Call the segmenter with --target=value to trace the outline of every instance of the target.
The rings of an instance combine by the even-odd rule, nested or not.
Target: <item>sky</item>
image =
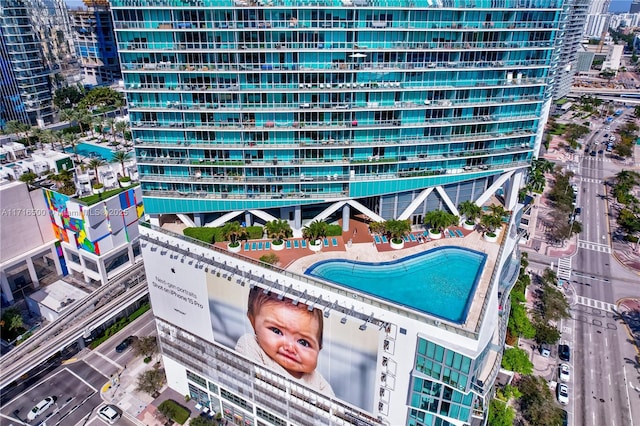
[[[609,11],[612,12],[621,12],[625,13],[629,12],[630,6],[632,0],[612,0],[610,6]]]

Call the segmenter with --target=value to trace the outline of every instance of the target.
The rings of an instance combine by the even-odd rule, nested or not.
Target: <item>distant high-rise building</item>
[[[119,59],[108,0],[85,0],[85,4],[89,9],[76,9],[69,11],[72,19],[75,49],[83,74],[85,84],[91,86],[108,85],[121,78]]]
[[[612,0],[591,0],[589,3],[589,7],[587,13],[590,15],[607,14]]]
[[[635,0],[631,3],[629,13],[633,14],[634,13],[640,13],[640,0]]]
[[[553,99],[558,100],[568,95],[572,85],[577,69],[577,55],[582,38],[584,30],[588,8],[591,0],[576,0],[567,3],[565,22],[563,26],[563,33],[560,41],[561,45],[557,73],[553,90]]]
[[[34,3],[27,0],[5,0],[0,8],[0,55],[2,79],[0,83],[0,126],[4,126],[7,121],[16,120],[39,126],[52,122],[53,116],[51,84],[49,76],[50,71],[45,63],[42,45],[34,27]]]

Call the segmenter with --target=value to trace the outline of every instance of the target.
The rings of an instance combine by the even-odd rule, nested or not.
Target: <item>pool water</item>
[[[370,263],[335,259],[316,263],[306,270],[305,274],[327,280],[371,295],[401,305],[456,323],[464,323],[486,260],[486,254],[463,248],[451,247],[441,247],[390,262]]]
[[[110,161],[113,159],[113,155],[114,151],[108,148],[86,143],[77,143],[75,149],[75,150],[71,147],[64,148],[67,153],[76,153],[83,156],[88,157],[98,157],[106,161]]]

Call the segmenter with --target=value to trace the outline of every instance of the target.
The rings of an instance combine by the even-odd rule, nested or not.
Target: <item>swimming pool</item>
[[[391,262],[370,263],[335,259],[318,262],[307,269],[304,274],[323,279],[417,310],[460,324],[465,322],[476,288],[486,261],[486,254],[464,248],[452,247],[440,247]]]
[[[76,153],[83,156],[88,157],[98,157],[106,161],[111,161],[113,157],[114,150],[104,147],[86,143],[77,143],[75,150],[71,147],[64,148],[67,153]]]

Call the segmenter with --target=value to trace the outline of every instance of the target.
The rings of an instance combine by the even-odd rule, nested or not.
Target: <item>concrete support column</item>
[[[15,302],[7,277],[4,271],[0,271],[0,286],[5,298],[7,302],[7,303],[12,304]]]
[[[57,247],[54,245],[51,249],[51,255],[55,266],[56,272],[58,276],[61,276],[63,273],[58,254]]]
[[[205,223],[204,220],[204,213],[194,213],[194,222],[197,227],[203,227]]]
[[[513,175],[506,183],[505,198],[505,210],[512,210],[515,208],[518,201],[518,192],[522,185],[524,173],[522,170],[517,170]]]
[[[252,226],[252,218],[253,218],[252,214],[248,211],[246,211],[244,217],[245,215],[245,223],[247,227],[250,226]]]
[[[294,228],[297,229],[301,229],[302,227],[302,207],[300,206],[295,206],[294,211]]]
[[[149,218],[149,220],[150,224],[159,227],[160,225],[160,217],[159,215],[151,214]]]
[[[350,206],[349,204],[345,204],[342,209],[342,222],[343,220],[342,231],[344,232],[348,232],[350,223],[349,224],[350,214]]]
[[[33,263],[33,259],[29,257],[26,260],[27,267],[33,284],[34,288],[38,288],[40,287],[39,283],[39,279],[35,270],[35,268]]]

